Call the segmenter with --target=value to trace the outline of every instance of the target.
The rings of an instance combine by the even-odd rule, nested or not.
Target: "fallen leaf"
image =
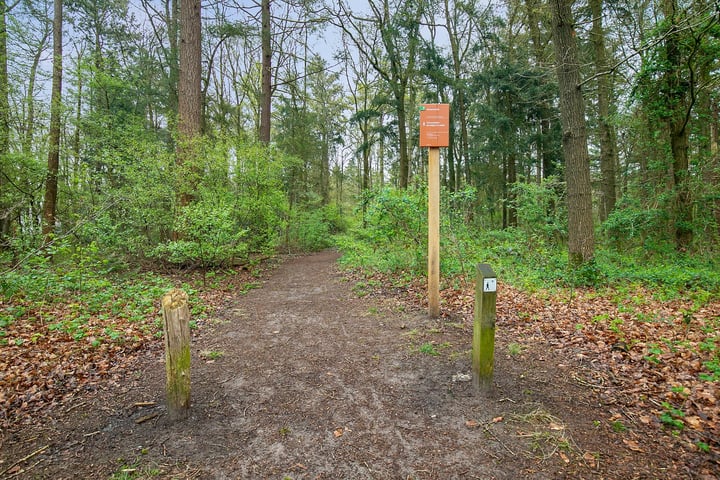
[[[498,423],[503,421],[504,419],[504,417],[502,416],[497,416],[499,417],[495,417],[492,419],[492,423]]]
[[[344,431],[342,427],[338,427],[340,428],[335,429],[333,433],[336,439],[344,435]]]
[[[563,452],[559,452],[559,454],[562,459],[565,463],[570,463],[570,461],[566,454]]]
[[[697,430],[701,429],[701,419],[697,416],[689,416],[685,418],[685,423],[691,428]]]
[[[475,428],[479,426],[479,424],[477,421],[473,420],[467,420],[465,423],[466,427],[471,428]]]
[[[585,452],[583,456],[583,458],[588,465],[589,467],[594,468],[596,467],[596,459],[595,455],[591,452]]]
[[[629,449],[636,452],[644,453],[644,450],[639,446],[638,442],[634,440],[624,439],[623,438],[623,443],[628,446]]]

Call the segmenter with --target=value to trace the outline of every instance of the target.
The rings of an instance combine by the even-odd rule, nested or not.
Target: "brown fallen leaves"
[[[654,299],[651,292],[637,288],[628,304],[627,299],[610,289],[603,291],[588,289],[573,292],[572,296],[530,295],[506,285],[499,285],[497,302],[498,328],[514,341],[547,343],[556,353],[583,366],[584,372],[576,372],[575,377],[579,383],[596,389],[611,409],[627,412],[644,425],[653,425],[685,440],[689,449],[705,449],[720,453],[720,386],[717,379],[712,379],[720,354],[720,338],[716,330],[720,325],[720,302],[715,301],[698,308],[689,300],[679,299],[664,301]],[[471,322],[474,299],[472,290],[445,289],[441,294],[450,313],[463,315]]]
[[[706,451],[715,456],[720,455],[720,343],[720,302],[716,300],[698,306],[689,299],[660,300],[654,297],[653,292],[639,286],[623,293],[610,288],[600,290],[589,288],[551,294],[547,292],[529,294],[499,282],[497,300],[497,332],[515,343],[544,345],[568,360],[562,368],[574,367],[573,378],[581,385],[594,389],[608,407],[608,420],[616,411],[622,411],[625,420],[652,427],[684,440],[685,447],[693,451]],[[443,316],[464,318],[466,324],[472,325],[474,305],[474,285],[469,281],[463,288],[449,287],[441,291],[441,308]],[[426,286],[421,278],[408,288],[405,295],[406,300],[426,307]],[[378,285],[390,285],[394,283],[378,275]],[[400,289],[385,293],[397,295]],[[625,444],[632,450],[636,444]]]
[[[117,377],[135,357],[138,350],[149,345],[160,345],[162,341],[151,334],[152,317],[143,322],[133,322],[114,319],[110,322],[91,318],[82,324],[86,336],[75,338],[65,330],[52,327],[57,324],[41,320],[49,313],[28,309],[27,316],[5,327],[7,344],[0,346],[0,427],[18,423],[27,423],[48,408],[68,404],[77,392],[92,392],[102,387],[104,382]],[[73,312],[63,312],[62,305],[54,305],[52,315],[55,320]],[[103,329],[111,324],[114,339],[109,338]]]

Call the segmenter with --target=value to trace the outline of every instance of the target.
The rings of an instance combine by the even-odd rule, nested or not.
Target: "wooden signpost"
[[[440,248],[440,205],[440,186],[439,148],[449,146],[449,104],[423,104],[420,108],[420,147],[429,147],[428,156],[428,294],[429,314],[433,319],[440,316],[439,297],[439,288],[440,266],[439,254]]]

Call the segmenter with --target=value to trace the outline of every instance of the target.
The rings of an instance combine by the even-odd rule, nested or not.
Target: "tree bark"
[[[676,0],[664,0],[662,4],[665,19],[671,29],[665,37],[664,46],[665,59],[668,66],[664,73],[663,80],[668,93],[667,103],[669,114],[664,118],[670,138],[670,144],[673,161],[672,166],[672,179],[675,192],[675,240],[677,249],[682,250],[689,246],[693,238],[692,223],[692,214],[690,204],[690,194],[687,180],[689,163],[688,153],[689,143],[689,134],[688,123],[693,103],[691,88],[694,88],[693,78],[686,82],[681,73],[682,63],[680,48],[681,41],[676,19],[677,5]]]
[[[601,197],[599,216],[601,221],[607,220],[608,216],[614,209],[616,201],[616,177],[615,166],[617,162],[617,149],[615,132],[610,122],[610,102],[612,93],[611,76],[608,72],[608,65],[602,20],[603,11],[602,6],[602,0],[590,0],[590,4],[593,20],[591,35],[595,60],[595,71],[598,76],[597,96],[598,106],[598,131],[600,143]]]
[[[9,92],[7,62],[7,45],[6,12],[7,8],[5,0],[0,0],[0,167],[4,164],[4,158],[9,152]],[[6,205],[0,204],[1,209],[0,214],[0,249],[5,244],[5,240],[10,230],[10,224],[12,216],[9,211],[5,213]],[[0,174],[0,193],[4,190],[5,179]]]
[[[182,167],[180,171],[182,177],[178,193],[179,202],[181,206],[187,205],[194,199],[194,190],[198,181],[196,159],[202,124],[201,113],[202,109],[201,88],[201,9],[200,0],[180,0],[180,32],[178,98],[178,129],[177,164]]]
[[[506,197],[507,223],[507,227],[518,227],[518,218],[516,204],[516,197],[514,188],[517,181],[516,154],[514,150],[506,154],[507,169],[506,186]]]
[[[0,156],[5,155],[9,152],[9,128],[10,124],[9,117],[9,95],[8,72],[7,41],[7,31],[6,20],[7,6],[5,0],[0,0]]]
[[[27,155],[30,155],[35,131],[35,87],[38,68],[49,37],[53,29],[47,29],[35,52],[29,73],[27,91],[25,101],[27,111],[24,131],[22,135],[22,152]]]
[[[271,35],[271,19],[270,0],[262,0],[261,7],[261,43],[262,55],[261,78],[260,125],[259,140],[265,144],[269,144],[271,136],[271,111],[272,83],[271,72],[272,64]]]
[[[404,85],[400,90],[396,90],[396,112],[398,120],[399,144],[399,180],[398,184],[399,188],[403,189],[407,188],[409,180],[409,158],[407,132],[407,118],[405,106],[405,100],[404,95],[407,89]]]
[[[568,223],[568,244],[570,265],[576,266],[592,260],[594,253],[594,240],[590,172],[583,96],[580,87],[580,68],[578,47],[576,42],[571,9],[572,0],[551,0],[552,20],[552,35],[554,46],[557,76],[559,85],[563,151],[566,168]]]
[[[55,0],[54,5],[53,30],[53,69],[51,93],[51,113],[49,135],[48,162],[43,210],[43,223],[42,232],[45,245],[49,244],[55,231],[58,187],[59,157],[61,125],[61,103],[63,67],[62,62],[62,49],[63,9],[62,0]]]
[[[537,152],[537,159],[538,169],[542,171],[540,177],[545,179],[554,175],[557,173],[557,159],[553,157],[549,144],[548,138],[551,130],[550,118],[551,114],[551,108],[545,100],[540,104],[538,113],[540,117],[538,129]],[[546,44],[542,38],[540,28],[540,7],[537,0],[525,0],[527,20],[534,55],[537,68],[542,68],[547,63]]]
[[[710,146],[711,162],[710,167],[711,171],[710,178],[711,184],[715,189],[715,191],[720,191],[720,155],[719,151],[720,137],[720,118],[718,101],[714,100],[710,107],[711,116],[710,129]],[[718,238],[720,238],[720,198],[716,198],[713,202],[713,213],[716,223]]]
[[[463,164],[468,166],[464,170],[469,172],[469,136],[467,126],[467,109],[465,97],[465,88],[462,76],[462,70],[463,58],[461,58],[459,40],[457,21],[457,10],[456,5],[450,6],[449,0],[444,0],[446,27],[448,34],[453,62],[454,83],[453,87],[454,97],[454,108],[457,112],[460,123],[460,154],[457,159],[451,158],[448,159],[450,168],[450,189],[453,191],[460,187],[459,179],[455,178],[455,160],[460,170]],[[468,184],[470,180],[469,176],[465,180]]]

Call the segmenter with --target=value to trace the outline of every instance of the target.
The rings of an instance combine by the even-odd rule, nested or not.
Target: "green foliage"
[[[171,287],[168,281],[150,274],[118,272],[116,268],[108,268],[108,262],[99,251],[89,248],[74,248],[66,242],[56,247],[55,263],[51,263],[44,257],[31,258],[24,264],[0,276],[0,298],[6,300],[0,306],[0,341],[5,337],[5,329],[14,323],[40,321],[47,325],[48,331],[65,333],[77,341],[90,336],[94,338],[91,345],[96,347],[104,342],[122,343],[129,339],[125,331],[114,327],[116,323],[122,320],[136,325],[140,331],[151,333],[162,328],[152,322],[157,314],[156,301]],[[34,344],[42,339],[41,335],[31,338]]]
[[[560,193],[565,187],[555,178],[549,178],[543,180],[540,184],[533,182],[518,182],[511,186],[514,198],[513,203],[517,213],[518,221],[518,227],[528,235],[535,237],[540,237],[545,241],[559,241],[567,237],[567,216],[563,199]]]
[[[288,223],[287,246],[302,251],[318,251],[330,247],[334,244],[334,235],[344,232],[348,226],[336,205],[328,205],[323,207],[299,211],[295,210],[292,212]]]
[[[432,356],[436,356],[440,355],[440,354],[436,347],[432,343],[428,342],[426,342],[419,347],[419,352],[425,354]]]
[[[712,254],[700,258],[689,253],[679,253],[673,249],[646,250],[647,242],[623,249],[615,248],[611,243],[600,245],[593,260],[575,268],[568,267],[566,248],[563,244],[564,222],[552,213],[554,202],[560,202],[554,183],[550,181],[545,184],[519,187],[517,198],[520,227],[501,230],[478,229],[476,216],[477,190],[469,189],[454,193],[442,191],[441,208],[441,273],[445,279],[461,278],[466,283],[473,281],[474,267],[477,263],[489,263],[502,280],[531,291],[552,288],[611,285],[629,291],[639,284],[653,288],[655,295],[667,299],[683,297],[692,299],[696,308],[720,296],[720,259]],[[426,273],[426,195],[421,189],[404,191],[387,188],[368,193],[366,199],[366,228],[356,226],[338,237],[337,243],[343,254],[342,262],[347,265],[385,272],[392,272],[420,276]]]
[[[624,205],[620,205],[611,213],[603,224],[601,230],[609,242],[616,248],[626,248],[632,246],[640,246],[650,252],[659,252],[666,251],[670,245],[667,241],[668,217],[667,210],[656,208],[641,208],[639,204],[627,198]]]
[[[269,251],[278,246],[285,231],[289,205],[287,195],[284,188],[286,172],[297,163],[296,159],[287,155],[276,149],[256,144],[234,146],[231,150],[235,159],[233,168],[234,174],[231,185],[235,200],[235,212],[237,216],[239,228],[247,230],[248,238],[248,247],[250,251]]]
[[[426,262],[427,228],[427,201],[423,191],[413,189],[401,190],[387,187],[381,190],[367,192],[364,200],[366,207],[364,222],[366,227],[358,226],[350,230],[347,235],[338,235],[337,244],[343,252],[343,263],[350,265],[358,265],[381,271],[391,271],[395,272],[407,270],[420,273]]]
[[[248,247],[247,243],[243,241],[247,231],[239,229],[234,219],[234,210],[232,204],[221,199],[204,199],[183,208],[175,225],[180,239],[160,245],[152,251],[151,256],[172,263],[182,265],[195,264],[205,267],[215,267],[224,265],[238,258],[244,258],[247,253]]]
[[[660,416],[660,421],[664,424],[670,427],[674,430],[683,430],[685,426],[685,422],[681,419],[685,417],[685,414],[682,410],[672,406],[672,405],[667,402],[662,402],[662,405],[665,410]]]

